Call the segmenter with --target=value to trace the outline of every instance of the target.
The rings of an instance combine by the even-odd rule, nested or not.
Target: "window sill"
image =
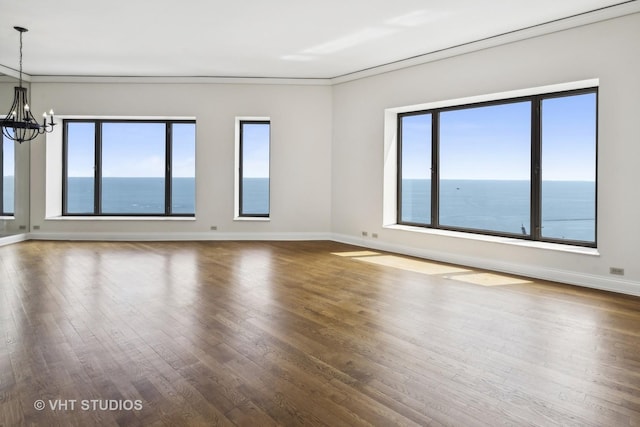
[[[237,216],[235,218],[234,216],[234,221],[239,221],[258,222],[268,222],[270,221],[270,217],[255,217],[245,216],[241,217]]]
[[[196,221],[195,217],[152,216],[151,216],[57,216],[45,218],[45,221],[86,221]]]
[[[15,216],[0,216],[0,220],[15,220]]]
[[[511,245],[516,246],[540,249],[579,254],[583,255],[596,256],[600,255],[597,248],[586,247],[545,242],[524,240],[515,238],[485,235],[447,230],[434,229],[394,224],[383,226],[383,228],[395,230],[400,230],[418,233],[443,236],[464,239]]]

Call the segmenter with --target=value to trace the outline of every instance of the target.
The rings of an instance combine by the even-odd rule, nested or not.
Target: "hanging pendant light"
[[[41,134],[52,131],[55,125],[53,121],[53,109],[48,114],[44,112],[42,124],[38,123],[32,114],[28,103],[27,88],[23,87],[22,74],[22,37],[23,33],[29,31],[25,28],[16,26],[13,28],[18,31],[20,36],[19,86],[14,88],[14,99],[11,107],[5,118],[0,119],[0,125],[3,134],[6,138],[21,143],[25,141],[31,141]]]

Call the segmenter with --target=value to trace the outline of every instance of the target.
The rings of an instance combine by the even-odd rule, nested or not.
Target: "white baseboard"
[[[0,246],[3,246],[11,244],[28,240],[28,237],[26,233],[21,234],[11,235],[0,237]]]
[[[530,264],[516,264],[488,258],[471,257],[431,250],[387,243],[340,234],[333,234],[333,241],[374,249],[454,264],[478,268],[557,282],[636,296],[640,296],[640,282],[588,274],[572,271],[548,268]]]
[[[138,232],[133,233],[125,232],[80,232],[68,233],[34,232],[28,234],[28,239],[39,240],[82,241],[223,241],[242,240],[247,241],[251,240],[256,241],[292,241],[315,240],[332,240],[332,233],[316,232],[292,232],[270,233],[230,233],[214,231],[210,232],[174,232],[168,233],[148,232],[150,233]]]

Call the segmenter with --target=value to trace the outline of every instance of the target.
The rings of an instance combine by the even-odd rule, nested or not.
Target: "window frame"
[[[237,118],[238,128],[238,180],[237,184],[238,188],[237,211],[236,218],[262,218],[266,219],[270,218],[271,210],[271,167],[270,163],[271,149],[271,120],[268,118]],[[244,169],[243,165],[244,155],[244,141],[243,137],[244,127],[245,124],[261,124],[269,126],[269,137],[268,144],[269,148],[268,159],[269,164],[268,189],[268,211],[265,213],[244,213],[243,208],[243,203]]]
[[[96,118],[64,118],[62,124],[62,217],[81,217],[85,216],[100,217],[195,217],[195,202],[193,213],[172,213],[172,124],[196,124],[196,120],[180,119],[120,119],[112,118],[108,119]],[[164,213],[157,213],[132,212],[126,213],[102,213],[102,127],[103,123],[160,123],[165,125],[165,132],[164,197]],[[94,123],[94,178],[93,212],[72,213],[68,212],[68,141],[68,123]]]
[[[12,212],[5,211],[4,200],[4,152],[5,136],[0,132],[0,217],[13,217],[15,214],[15,165],[14,168],[14,196],[13,194],[14,211]],[[14,157],[17,147],[14,141]],[[15,156],[14,161],[15,163]]]
[[[598,124],[599,92],[597,85],[588,87],[483,101],[464,103],[411,111],[398,112],[396,119],[397,151],[396,188],[396,221],[398,225],[445,230],[511,238],[594,248],[597,248],[598,210]],[[531,101],[530,181],[530,223],[528,227],[531,232],[527,235],[490,230],[450,226],[444,226],[439,223],[440,185],[440,113],[443,112],[514,103]],[[541,171],[542,143],[542,113],[541,108],[543,100],[582,95],[595,94],[595,159],[594,227],[594,241],[586,241],[546,237],[542,237],[542,175]],[[431,212],[430,223],[426,224],[402,220],[402,117],[431,114],[431,201]]]
[[[12,216],[8,213],[4,212],[4,135],[0,133],[0,216]]]

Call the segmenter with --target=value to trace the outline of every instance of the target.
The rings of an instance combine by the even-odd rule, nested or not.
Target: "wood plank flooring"
[[[361,426],[640,426],[640,298],[444,265],[330,242],[27,242],[0,247],[0,426],[38,425],[47,426],[276,425]]]

